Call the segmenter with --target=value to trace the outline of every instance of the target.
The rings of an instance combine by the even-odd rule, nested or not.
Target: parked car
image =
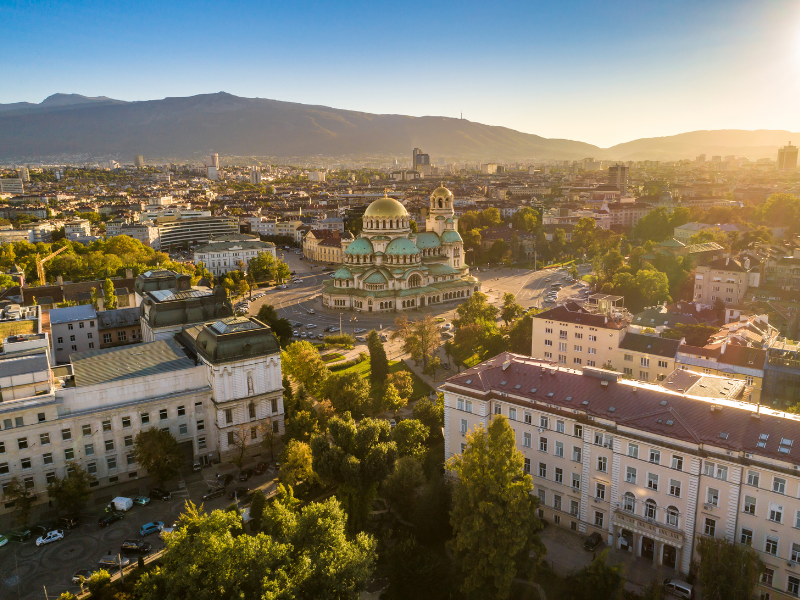
[[[8,543],[9,539],[8,536],[0,534],[0,547],[4,546]]]
[[[125,497],[115,497],[109,505],[112,510],[121,511],[126,511],[131,509],[133,505],[133,501],[129,498]]]
[[[58,523],[58,528],[70,530],[73,529],[78,525],[80,521],[80,517],[77,515],[67,515],[59,518]]]
[[[47,523],[45,524],[39,524],[31,527],[32,535],[39,537],[44,536],[52,531],[57,530],[58,526],[54,524]]]
[[[585,541],[583,546],[585,550],[590,551],[594,551],[602,542],[602,537],[598,532],[593,532]]]
[[[667,594],[681,598],[690,599],[694,598],[694,593],[693,586],[686,582],[680,580],[668,578],[664,580],[664,586]]]
[[[441,328],[444,330],[448,330],[453,326],[449,323],[446,323],[441,326]]]
[[[87,569],[80,569],[74,573],[71,580],[73,584],[80,585],[82,581],[88,581],[92,575],[94,571]]]
[[[211,489],[201,498],[204,500],[209,500],[223,496],[225,493],[225,487],[219,486]]]
[[[158,499],[164,501],[171,500],[171,492],[167,491],[162,488],[155,488],[150,491],[150,499]]]
[[[232,483],[236,479],[232,474],[229,473],[222,476],[217,477],[220,486],[226,487]]]
[[[312,323],[313,324],[307,324],[306,327],[308,329],[312,329],[317,327],[317,325]]]
[[[239,473],[238,480],[241,481],[248,481],[253,475],[253,470],[249,468],[248,469],[244,469]]]
[[[293,330],[293,336],[295,337],[299,337],[299,333],[296,329],[294,332]]]
[[[145,536],[161,531],[164,525],[163,522],[150,522],[145,524],[141,526],[140,531],[140,535],[144,537]]]
[[[262,475],[267,471],[269,466],[268,463],[264,462],[259,462],[253,470],[256,475]]]
[[[322,334],[318,334],[317,337],[317,339],[322,340],[326,339],[324,338],[326,337]]]
[[[293,283],[297,284],[302,283],[302,280],[298,278],[296,278],[292,280],[292,284]]]
[[[355,334],[359,334],[367,331],[367,329],[363,328],[356,328],[354,331]]]
[[[64,539],[64,534],[63,530],[54,530],[40,537],[36,541],[36,545],[40,546]]]
[[[148,554],[152,549],[152,543],[135,540],[125,540],[121,545],[121,552],[128,554]]]
[[[301,338],[307,338],[308,336],[309,335],[305,332],[301,332],[300,335]]]
[[[355,340],[359,342],[366,343],[366,338],[363,336],[362,336],[358,335],[360,336],[355,336]]]
[[[107,514],[99,519],[99,525],[102,527],[106,527],[115,522],[124,519],[124,513],[118,512],[113,512],[108,514]]]
[[[151,499],[150,497],[146,496],[134,496],[132,499],[135,505],[145,506],[146,505],[150,503]]]
[[[167,535],[172,533],[178,529],[178,522],[174,522],[170,527],[165,527],[159,532],[159,536],[161,539],[165,539]]]
[[[240,486],[232,489],[228,494],[228,499],[233,499],[235,498],[241,500],[245,498],[249,495],[250,491],[248,487],[244,486]]]
[[[127,557],[109,553],[103,557],[98,561],[98,565],[105,570],[119,569],[121,567],[126,567],[130,564],[131,560]]]
[[[333,326],[329,328],[329,331],[333,333],[338,332],[339,332],[339,327],[335,326]]]
[[[28,529],[22,529],[11,532],[8,537],[13,541],[22,542],[29,540],[33,536],[32,532]]]

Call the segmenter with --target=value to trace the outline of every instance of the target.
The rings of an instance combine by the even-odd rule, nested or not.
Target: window
[[[70,335],[70,342],[75,342],[76,338],[75,339],[75,335]]]
[[[498,404],[495,404],[495,407],[494,414],[502,414],[502,405]]]
[[[129,435],[124,437],[124,445],[125,447],[129,447],[133,446],[134,442],[133,440],[133,436]]]
[[[786,481],[785,479],[777,477],[773,477],[773,491],[781,494],[785,494]]]
[[[791,561],[796,563],[800,563],[800,545],[796,542],[792,544],[791,555]]]
[[[86,424],[82,425],[82,435],[84,436],[88,436],[92,435],[92,428],[90,424]]]
[[[63,337],[58,337],[57,339],[57,343],[59,344],[63,344]]]
[[[582,438],[583,436],[583,429],[582,425],[576,423],[573,427],[574,433],[572,434],[576,437],[578,437]]]
[[[556,423],[556,431],[559,433],[565,433],[565,425],[564,421],[558,420]]]
[[[531,462],[529,458],[525,458],[524,461],[524,465],[523,470],[525,474],[530,474],[531,470]],[[462,444],[462,446],[466,446],[464,445]]]
[[[563,470],[560,468],[555,468],[555,479],[554,479],[556,483],[563,484]]]
[[[67,428],[68,429],[62,429],[62,439],[63,441],[67,441],[71,440],[71,430]]]
[[[576,462],[582,462],[582,451],[581,447],[573,446],[572,453],[572,460]]]
[[[112,337],[110,333],[104,333],[103,336],[103,343],[105,343],[107,344],[112,342]],[[59,343],[61,343],[60,340],[59,338]]]
[[[677,508],[673,506],[667,507],[666,516],[666,521],[667,525],[674,527],[679,527],[679,512]]]
[[[669,494],[676,497],[681,497],[681,482],[677,480],[670,479],[670,483]]]
[[[272,424],[272,429],[273,433],[279,433],[279,422],[277,421],[273,421]]]
[[[457,409],[460,410],[464,410],[464,401],[462,398],[458,398],[457,401]]]
[[[461,419],[460,430],[462,434],[466,434],[468,424],[466,419]]]
[[[580,475],[573,472],[572,477],[572,487],[575,489],[580,489]]]
[[[131,418],[129,417],[122,417],[121,421],[122,423],[122,427],[125,428],[130,428],[131,426]]]
[[[56,476],[55,472],[50,472],[46,473],[46,482],[48,485],[55,482],[56,478]]]
[[[544,342],[545,346],[552,346],[553,344],[552,340],[545,340]]]
[[[657,492],[658,488],[659,477],[657,474],[649,473],[648,474],[647,487]]]
[[[117,333],[118,341],[126,341],[127,337],[126,336],[126,332],[124,331],[118,331]]]
[[[23,470],[30,469],[31,467],[31,459],[28,457],[21,459],[21,469]]]
[[[88,456],[94,455],[94,445],[92,444],[86,444],[85,447],[85,455]]]
[[[516,421],[517,419],[517,412],[515,408],[511,407],[509,409],[509,420],[513,420]]]
[[[637,469],[633,467],[628,466],[626,469],[626,482],[632,484],[636,485],[637,475]]]
[[[604,515],[603,513],[599,511],[595,511],[595,517],[594,521],[596,526],[602,529],[604,520]]]
[[[787,590],[791,595],[797,596],[800,592],[800,578],[795,576],[789,575],[787,579]]]
[[[624,367],[623,371],[625,375],[633,377],[633,370],[632,368]]]
[[[178,406],[177,411],[177,416],[185,416],[186,412],[185,406]]]
[[[728,471],[728,467],[726,466],[718,465],[717,467],[716,474],[716,478],[726,482],[727,479]]]
[[[624,361],[633,361],[633,356],[629,354],[624,354]]]
[[[607,472],[607,457],[606,457],[600,456],[602,457],[598,457],[597,466],[597,470],[601,472]]]
[[[602,432],[595,432],[594,437],[594,444],[602,446],[603,444],[603,436]]]
[[[652,449],[651,448],[649,458],[649,462],[655,464],[660,464],[660,451]]]
[[[102,423],[102,431],[104,432],[108,432],[112,430],[111,420],[104,420]]]
[[[252,440],[256,440],[257,438],[257,429],[256,427],[252,427],[251,430],[251,438]]]
[[[740,536],[740,543],[748,546],[752,546],[753,533],[752,529],[742,528]]]
[[[638,455],[639,449],[637,444],[629,443],[628,446],[628,456],[629,456],[633,458],[638,458]]]
[[[677,470],[682,471],[683,461],[683,457],[678,455],[673,455],[672,458],[672,468]]]
[[[582,346],[578,345],[574,345],[574,351],[579,352],[583,351],[582,350]]]
[[[597,336],[595,335],[591,335],[591,333],[588,337],[589,341],[594,342],[598,341],[597,340]]]
[[[3,462],[5,463],[0,463],[0,475],[7,474],[9,473],[9,467],[7,462]],[[5,490],[5,486],[8,482],[7,481],[4,485],[4,492]]]
[[[225,420],[226,424],[234,423],[233,422],[233,418],[232,409],[225,409]]]
[[[532,417],[531,413],[527,412],[525,412],[524,417],[524,422],[529,425],[533,424],[532,423]]]
[[[45,413],[38,413],[37,417],[39,423],[46,421],[46,417]]]
[[[545,331],[547,334],[551,334],[553,333],[553,329],[551,328],[546,328]]]
[[[140,417],[141,421],[141,424],[147,424],[150,422],[149,413],[141,413]]]
[[[554,509],[559,511],[562,510],[562,498],[559,494],[554,494],[554,498],[553,507]]]
[[[107,460],[107,465],[109,470],[115,470],[117,467],[117,461],[116,457],[108,457]]]
[[[707,504],[714,506],[718,506],[719,491],[713,488],[707,488],[707,493],[706,500]]]
[[[658,363],[658,367],[661,368],[668,368],[668,364],[667,361],[659,360]]]
[[[643,381],[648,381],[649,379],[649,373],[645,371],[640,371],[639,376],[640,374],[639,379]]]
[[[563,364],[564,366],[567,362],[567,358],[566,355],[559,354],[558,356],[558,360],[559,364]]]
[[[743,511],[751,515],[756,515],[756,507],[757,501],[755,497],[745,495],[744,502],[744,506]]]
[[[766,568],[762,575],[761,582],[771,587],[773,583],[774,570],[770,568]]]
[[[649,362],[650,362],[649,358],[642,357],[641,359],[640,357],[640,366],[645,368],[649,368]]]
[[[43,454],[43,463],[44,465],[48,465],[53,464],[53,458],[52,453],[47,453]]]
[[[74,328],[72,323],[69,323],[67,324],[68,330],[73,330]]]
[[[547,467],[546,463],[539,462],[539,477],[546,478],[547,476]]]
[[[559,339],[563,339],[566,340],[567,338],[568,332],[564,330],[560,330],[559,335]]]
[[[778,523],[782,523],[783,506],[778,505],[770,503],[769,510],[769,520]]]
[[[206,447],[206,438],[204,437],[200,437],[197,439],[198,443],[198,448],[201,449],[205,449]]]
[[[548,442],[547,438],[541,437],[540,436],[539,445],[539,450],[543,452],[547,452],[548,446]]]
[[[635,498],[633,494],[628,491],[623,497],[623,510],[630,512],[635,512]]]
[[[748,471],[747,480],[747,484],[754,487],[759,487],[759,473],[754,471]]]
[[[167,420],[168,418],[168,410],[166,409],[160,409],[159,414],[159,420]]]
[[[22,438],[18,438],[17,443],[18,441],[18,449],[20,450],[27,449],[28,447],[27,439],[28,438],[24,437]]]
[[[709,518],[705,519],[704,531],[705,535],[709,536],[714,537],[715,533],[716,525],[716,520]]]
[[[653,500],[649,499],[645,502],[644,515],[647,519],[655,520],[657,512],[657,505]]]
[[[575,339],[583,339],[583,334],[581,333],[577,333],[577,331],[574,335]]]
[[[41,434],[40,435],[40,445],[48,445],[50,444],[50,440],[49,433],[43,433]],[[4,452],[4,447],[3,450]]]
[[[605,496],[606,486],[605,485],[601,483],[597,483],[596,486],[596,498],[601,500],[605,500]]]
[[[777,556],[778,550],[779,540],[772,536],[767,536],[765,543],[765,552],[772,555]]]
[[[523,436],[523,446],[529,448],[531,447],[532,442],[532,438],[530,433],[529,432],[525,432]]]
[[[567,343],[563,342],[560,342],[559,345],[559,351],[562,352],[566,352],[567,350]]]
[[[135,457],[133,453],[130,453],[126,455],[126,461],[127,465],[130,465],[135,464]]]
[[[548,429],[549,421],[548,417],[546,416],[540,416],[540,427],[544,429]]]
[[[197,423],[197,431],[203,431],[204,429],[204,420],[198,420]]]
[[[74,459],[74,451],[72,448],[68,448],[64,450],[65,460],[69,461]]]
[[[571,500],[570,503],[570,514],[575,516],[578,515],[579,511],[579,501],[577,500]]]
[[[108,451],[113,451],[114,449],[114,440],[112,439],[108,439],[110,440],[105,440],[105,450]]]
[[[538,490],[537,491],[537,496],[539,500],[539,504],[542,505],[546,505],[546,490],[540,489]],[[540,512],[540,517],[541,515],[541,510]]]
[[[800,529],[800,510],[799,510],[797,511],[796,512],[796,516],[795,523],[794,527]]]
[[[228,432],[227,435],[227,440],[228,446],[233,446],[235,442],[234,433],[232,432]]]

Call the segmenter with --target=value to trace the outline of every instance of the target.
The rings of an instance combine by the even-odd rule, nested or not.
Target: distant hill
[[[696,131],[671,136],[652,138],[644,138],[616,145],[604,150],[609,158],[621,160],[675,160],[687,158],[692,159],[701,154],[706,154],[709,161],[712,155],[731,155],[753,159],[764,158],[776,158],[778,148],[792,140],[796,146],[800,140],[800,134],[782,130],[714,130],[710,131]]]
[[[97,97],[88,97],[78,94],[71,94],[57,93],[45,98],[40,104],[25,102],[21,102],[6,104],[0,104],[0,112],[24,110],[25,111],[36,111],[49,108],[90,104],[94,104],[100,102],[111,102],[120,103],[123,101],[114,100],[105,96]]]
[[[65,105],[50,101],[46,111],[39,105],[14,106],[0,111],[0,159],[69,154],[176,157],[192,157],[213,151],[229,155],[307,156],[316,154],[337,155],[377,153],[409,157],[413,147],[420,147],[432,155],[481,159],[546,158],[578,159],[603,153],[597,146],[571,140],[549,139],[505,128],[445,117],[413,117],[398,115],[381,115],[264,99],[243,98],[222,92],[189,97],[125,103],[105,98],[74,100]]]

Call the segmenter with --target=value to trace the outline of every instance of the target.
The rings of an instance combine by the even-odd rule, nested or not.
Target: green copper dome
[[[420,232],[416,237],[415,243],[418,248],[422,249],[440,247],[441,243],[437,234],[432,232]]]
[[[441,239],[443,243],[454,243],[463,241],[460,235],[457,231],[453,230],[447,230],[442,233]]]
[[[386,250],[386,254],[393,255],[414,255],[419,253],[419,248],[410,240],[406,238],[397,238],[389,244]]]
[[[353,275],[351,271],[345,267],[341,267],[331,276],[335,279],[343,279],[341,280],[353,279]]]
[[[345,250],[345,254],[352,255],[370,255],[374,250],[370,241],[370,240],[364,237],[360,237],[348,245],[347,249]]]
[[[383,274],[377,271],[368,276],[365,280],[365,283],[372,284],[383,284],[387,283],[387,281]]]
[[[364,214],[365,217],[382,218],[390,218],[407,217],[408,213],[405,207],[398,201],[392,198],[384,197],[372,202],[366,210]]]

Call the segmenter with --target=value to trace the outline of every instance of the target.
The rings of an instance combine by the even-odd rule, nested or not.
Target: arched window
[[[408,281],[408,284],[410,288],[420,287],[422,283],[421,278],[419,275],[415,274],[410,277]]]
[[[623,510],[630,512],[634,512],[635,508],[635,496],[630,492],[626,492],[623,497]]]
[[[666,520],[667,524],[673,527],[679,527],[679,512],[677,508],[673,506],[668,506],[666,513]]]
[[[656,520],[657,506],[656,502],[651,499],[647,499],[645,503],[644,515],[646,518]]]

